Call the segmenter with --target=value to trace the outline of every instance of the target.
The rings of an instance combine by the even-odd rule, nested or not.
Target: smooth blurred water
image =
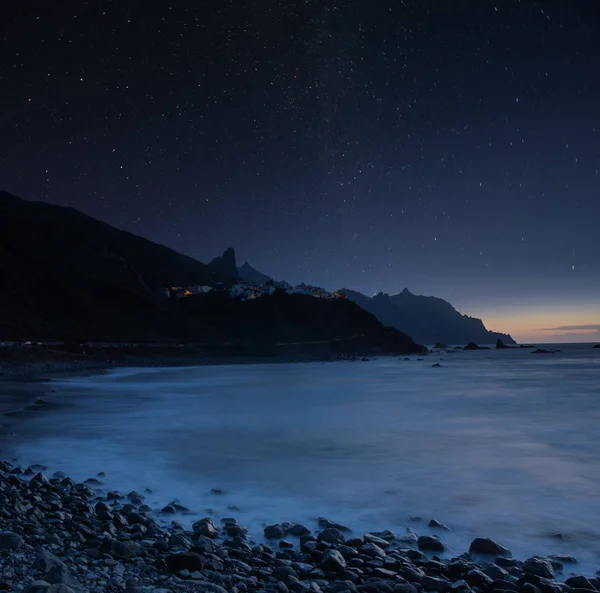
[[[453,533],[441,534],[455,555],[464,552],[474,536],[489,536],[512,549],[517,558],[536,554],[569,553],[579,558],[586,573],[600,568],[600,352],[583,346],[562,346],[559,355],[535,355],[526,350],[461,352],[442,356],[441,369],[430,366],[441,358],[432,354],[422,361],[389,359],[350,363],[225,366],[166,369],[119,369],[99,376],[70,378],[52,382],[48,401],[66,405],[21,416],[1,457],[17,457],[22,464],[42,463],[81,479],[106,471],[106,487],[124,490],[152,488],[148,502],[161,505],[176,497],[202,516],[211,508],[217,517],[234,515],[258,537],[265,522],[299,521],[313,527],[319,515],[344,523],[357,532],[388,528],[402,532],[408,524],[427,534],[426,521],[434,517],[450,526]],[[422,516],[424,524],[407,522],[412,515]],[[211,494],[211,488],[222,488],[226,495]],[[558,532],[567,539],[561,541],[551,537]]]

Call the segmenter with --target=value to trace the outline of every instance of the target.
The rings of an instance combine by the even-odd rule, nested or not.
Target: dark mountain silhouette
[[[494,344],[499,341],[503,345],[516,343],[510,335],[489,331],[480,319],[461,314],[448,302],[440,298],[415,295],[405,288],[400,294],[391,296],[381,292],[372,298],[347,288],[339,291],[345,293],[349,299],[376,316],[383,325],[393,327],[409,335],[419,343],[428,344],[465,344],[471,343],[484,344]],[[241,277],[249,282],[263,285],[262,278],[270,280],[269,276],[253,268],[247,262],[239,270]]]
[[[222,276],[225,276],[231,278],[238,279],[239,277],[236,260],[235,250],[229,246],[221,256],[218,256],[209,262],[208,267],[215,272]]]
[[[254,268],[246,261],[242,266],[238,268],[238,273],[239,277],[247,282],[254,284],[258,286],[261,286],[273,280],[272,278],[267,275],[260,272]]]
[[[73,209],[37,202],[28,202],[6,193],[0,193],[0,340],[71,340],[75,341],[162,342],[178,341],[239,345],[247,353],[258,347],[278,354],[277,342],[322,342],[316,347],[320,355],[329,352],[419,352],[423,349],[402,332],[385,328],[373,315],[346,301],[329,301],[301,295],[276,295],[244,303],[230,299],[226,293],[192,296],[181,299],[166,297],[165,289],[170,286],[232,284],[235,280],[218,270],[236,270],[234,250],[227,250],[219,262],[211,267],[158,244],[110,226]],[[314,347],[307,345],[303,353]]]
[[[427,344],[441,343],[452,344],[463,344],[471,342],[479,344],[492,344],[499,340],[506,344],[514,344],[512,337],[507,334],[498,333],[487,330],[481,320],[461,314],[448,302],[439,298],[416,295],[405,289],[399,294],[391,296],[382,292],[371,298],[358,292],[343,289],[350,299],[375,315],[382,323],[396,328],[414,337],[417,342]]]
[[[339,342],[333,347],[339,351],[402,352],[418,353],[427,351],[424,347],[416,344],[405,334],[392,328],[386,328],[370,313],[348,300],[321,299],[306,295],[278,293],[245,302],[229,298],[217,292],[181,300],[178,304],[185,313],[191,333],[199,331],[206,339],[215,341],[234,335],[239,344],[252,344],[263,346],[285,343],[295,347],[314,342]]]

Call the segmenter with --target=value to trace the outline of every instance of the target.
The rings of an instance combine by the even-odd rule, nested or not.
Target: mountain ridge
[[[417,342],[432,345],[436,343],[465,344],[470,342],[490,344],[494,344],[499,340],[506,344],[516,344],[515,340],[508,334],[488,330],[481,319],[460,313],[451,303],[439,297],[413,294],[406,286],[400,293],[393,295],[381,292],[371,298],[360,292],[345,288],[339,289],[337,293],[345,293],[348,298],[366,310],[374,314],[383,325],[393,327],[411,336]],[[240,272],[240,277],[247,281],[262,284],[251,279],[271,278],[252,267],[247,261],[245,263],[252,273],[245,274]]]
[[[291,355],[319,355],[379,352],[423,352],[424,348],[400,331],[387,329],[371,314],[354,303],[314,298],[307,295],[275,295],[248,302],[230,298],[229,289],[236,281],[235,252],[230,248],[208,265],[144,238],[113,227],[74,209],[40,202],[26,201],[5,192],[0,193],[0,341],[57,340],[79,342],[176,342],[211,343],[231,351],[280,353],[291,349]],[[215,287],[212,293],[188,296],[172,287],[208,285]]]
[[[508,334],[488,330],[482,320],[459,312],[446,300],[433,296],[415,295],[406,288],[395,296],[380,292],[372,298],[361,293],[347,289],[341,289],[349,298],[373,314],[385,325],[400,328],[421,343],[430,344],[440,343],[459,344],[471,342],[489,344],[494,344],[498,339],[507,344],[515,344],[514,339]]]

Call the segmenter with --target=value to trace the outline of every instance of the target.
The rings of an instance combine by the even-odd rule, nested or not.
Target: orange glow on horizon
[[[481,318],[488,329],[499,332],[508,333],[518,342],[591,342],[600,342],[600,330],[593,328],[586,328],[582,326],[600,326],[600,307],[567,310],[558,307],[554,309],[529,308],[521,310],[486,312],[474,315]],[[571,326],[581,326],[581,329],[559,329]]]

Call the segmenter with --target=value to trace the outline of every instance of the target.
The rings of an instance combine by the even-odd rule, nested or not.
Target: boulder
[[[596,588],[590,581],[590,580],[583,576],[573,576],[575,577],[570,577],[565,580],[565,583],[569,586],[574,589],[580,589],[595,590]]]
[[[492,582],[491,589],[493,591],[511,591],[515,593],[519,593],[519,586],[513,582],[502,579],[497,579]]]
[[[435,519],[431,519],[429,523],[429,527],[433,529],[437,529],[449,532],[452,530],[449,527],[439,521]]]
[[[333,549],[330,549],[325,551],[321,560],[320,564],[321,568],[327,572],[339,572],[343,571],[346,567],[346,562],[343,556],[338,551]]]
[[[438,593],[447,593],[450,589],[450,582],[442,578],[438,577],[429,576],[425,575],[421,580],[421,584],[426,591],[434,591]]]
[[[191,572],[203,570],[206,563],[205,558],[199,554],[194,552],[185,552],[181,553],[166,556],[165,560],[169,573],[176,574],[183,570],[188,570]]]
[[[51,570],[55,566],[60,565],[64,565],[64,562],[58,558],[48,550],[42,549],[37,554],[32,565],[34,569],[44,573],[45,574]]]
[[[530,558],[523,563],[523,568],[524,572],[530,574],[549,579],[555,579],[555,572],[552,563],[546,558],[534,556],[535,557]]]
[[[340,544],[340,545],[345,543],[345,536],[341,531],[336,528],[331,527],[326,529],[318,534],[317,538],[319,542],[325,542],[331,544]]]
[[[318,520],[319,527],[323,529],[334,528],[340,531],[345,532],[350,532],[351,530],[347,527],[341,524],[334,522],[322,517],[321,516]]]
[[[303,536],[308,535],[312,532],[308,528],[301,524],[293,524],[288,530],[288,534],[296,536]]]
[[[264,528],[264,534],[265,538],[270,539],[280,539],[286,536],[287,531],[282,525],[278,524],[272,524],[274,525],[269,525]]]
[[[437,551],[442,552],[446,549],[444,545],[440,538],[436,536],[423,535],[417,538],[417,545],[420,550],[433,551]]]
[[[52,584],[42,580],[36,580],[31,583],[24,589],[24,593],[47,593]]]
[[[509,557],[512,557],[511,551],[488,538],[475,538],[470,545],[469,552],[473,554],[488,555]]]
[[[132,541],[123,541],[125,542],[110,538],[105,538],[102,543],[101,548],[101,552],[108,554],[113,558],[119,560],[127,560],[136,556],[140,550],[140,545]]]
[[[473,342],[469,342],[463,349],[466,350],[489,350],[489,348],[480,346]]]
[[[207,537],[214,538],[218,536],[219,530],[211,518],[207,517],[193,523],[192,528],[195,536],[203,536]]]
[[[493,583],[493,579],[478,569],[472,569],[466,574],[465,579],[470,585],[479,587],[481,589],[485,589]]]
[[[386,557],[386,553],[381,547],[376,544],[372,542],[368,542],[360,549],[361,553],[372,558],[380,558],[382,559]]]
[[[53,585],[65,585],[74,589],[80,589],[81,586],[77,579],[73,576],[65,564],[61,562],[60,564],[56,564],[45,574],[45,580]]]
[[[19,535],[15,533],[9,531],[0,532],[0,550],[15,551],[20,549],[24,542],[23,538]]]

